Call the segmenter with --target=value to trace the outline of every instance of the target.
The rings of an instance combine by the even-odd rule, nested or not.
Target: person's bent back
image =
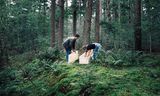
[[[72,37],[68,37],[63,43],[63,46],[66,51],[66,59],[68,63],[68,58],[70,53],[72,52],[70,51],[75,51],[75,46],[76,40],[80,37],[77,33],[76,35]]]

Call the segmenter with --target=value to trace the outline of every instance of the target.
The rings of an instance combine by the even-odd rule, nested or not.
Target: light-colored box
[[[91,57],[93,53],[93,50],[91,50],[91,54],[90,55],[86,57],[84,52],[83,54],[79,57],[79,64],[89,64]]]
[[[69,54],[69,58],[68,63],[74,63],[77,59],[78,61],[78,51],[74,51],[76,52],[71,52],[73,53]]]

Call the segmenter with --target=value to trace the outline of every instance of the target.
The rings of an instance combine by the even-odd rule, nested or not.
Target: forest
[[[160,96],[160,0],[0,0],[0,96]],[[78,50],[79,56],[84,52],[83,47],[84,45],[96,42],[102,45],[102,47],[99,51],[95,60],[90,60],[89,64],[79,64],[78,60],[71,64],[66,63],[66,53],[62,43],[69,37],[77,34],[80,36],[75,45],[75,49]]]

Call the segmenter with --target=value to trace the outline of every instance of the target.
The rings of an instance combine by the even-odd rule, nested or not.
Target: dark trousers
[[[71,52],[71,48],[65,48],[66,52],[66,57],[67,63],[69,59],[69,55]]]

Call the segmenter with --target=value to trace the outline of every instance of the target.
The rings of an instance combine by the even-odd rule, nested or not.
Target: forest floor
[[[4,70],[0,72],[1,79],[0,83],[1,83],[0,91],[0,95],[3,96],[160,96],[160,69],[159,62],[158,60],[158,65],[152,66],[123,66],[119,67],[109,66],[105,66],[96,62],[91,62],[90,64],[84,65],[78,64],[78,61],[73,64],[66,64],[65,60],[52,62],[52,61],[41,60],[36,58],[34,58],[34,59],[22,65],[22,61],[13,62],[17,64],[17,65],[11,65]],[[146,62],[148,62],[147,60],[146,58]],[[148,64],[152,64],[154,63],[150,63]]]

